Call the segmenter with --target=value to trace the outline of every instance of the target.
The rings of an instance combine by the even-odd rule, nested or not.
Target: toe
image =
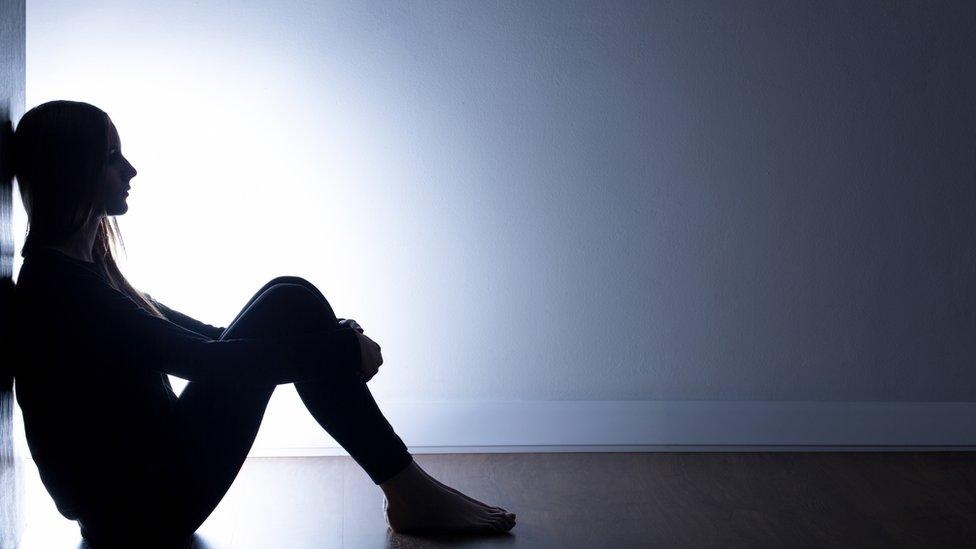
[[[500,528],[506,528],[510,520],[506,517],[504,513],[494,512],[496,513],[492,513],[490,520]]]
[[[507,531],[509,530],[514,526],[506,519],[502,518],[495,523],[499,531]]]

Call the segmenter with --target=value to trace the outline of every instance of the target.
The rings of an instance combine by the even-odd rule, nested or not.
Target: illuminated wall
[[[31,0],[28,12],[28,107],[56,97],[88,101],[109,111],[121,134],[123,150],[139,171],[120,225],[127,242],[129,279],[169,305],[208,322],[226,325],[259,285],[279,274],[302,275],[321,287],[340,317],[355,317],[382,346],[386,363],[370,385],[379,402],[447,400],[973,400],[976,305],[973,249],[976,159],[973,7],[894,2],[879,8],[850,3],[684,2],[157,2]]]

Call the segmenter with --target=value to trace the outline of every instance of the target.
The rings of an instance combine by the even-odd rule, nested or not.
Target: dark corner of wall
[[[21,526],[18,463],[13,442],[13,415],[14,407],[12,370],[14,357],[10,356],[11,302],[13,287],[13,257],[14,247],[12,221],[13,177],[10,153],[14,124],[24,112],[25,104],[26,28],[26,11],[25,0],[3,0],[0,4],[0,354],[0,456],[0,547],[15,547],[20,539]]]

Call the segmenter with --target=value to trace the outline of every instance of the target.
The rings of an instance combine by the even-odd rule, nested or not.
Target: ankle
[[[379,485],[382,490],[389,500],[403,501],[411,493],[422,487],[422,482],[427,479],[420,470],[418,465],[412,460],[405,468],[389,479]]]

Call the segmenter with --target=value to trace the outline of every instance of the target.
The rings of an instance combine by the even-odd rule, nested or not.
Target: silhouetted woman
[[[20,120],[14,136],[15,174],[30,224],[15,292],[16,396],[22,410],[29,447],[44,484],[64,516],[79,522],[82,535],[94,545],[144,546],[151,541],[184,545],[229,489],[253,443],[269,399],[277,384],[292,383],[314,419],[343,447],[383,491],[388,524],[395,531],[506,531],[514,525],[514,514],[480,502],[438,482],[420,468],[378,408],[366,385],[382,363],[380,348],[354,320],[337,319],[323,294],[305,279],[289,276],[275,278],[258,290],[228,327],[215,327],[181,314],[128,284],[112,255],[121,242],[114,216],[127,212],[126,198],[136,170],[123,156],[118,132],[106,112],[83,102],[53,101],[32,108]],[[166,373],[190,380],[179,397],[175,396]]]

